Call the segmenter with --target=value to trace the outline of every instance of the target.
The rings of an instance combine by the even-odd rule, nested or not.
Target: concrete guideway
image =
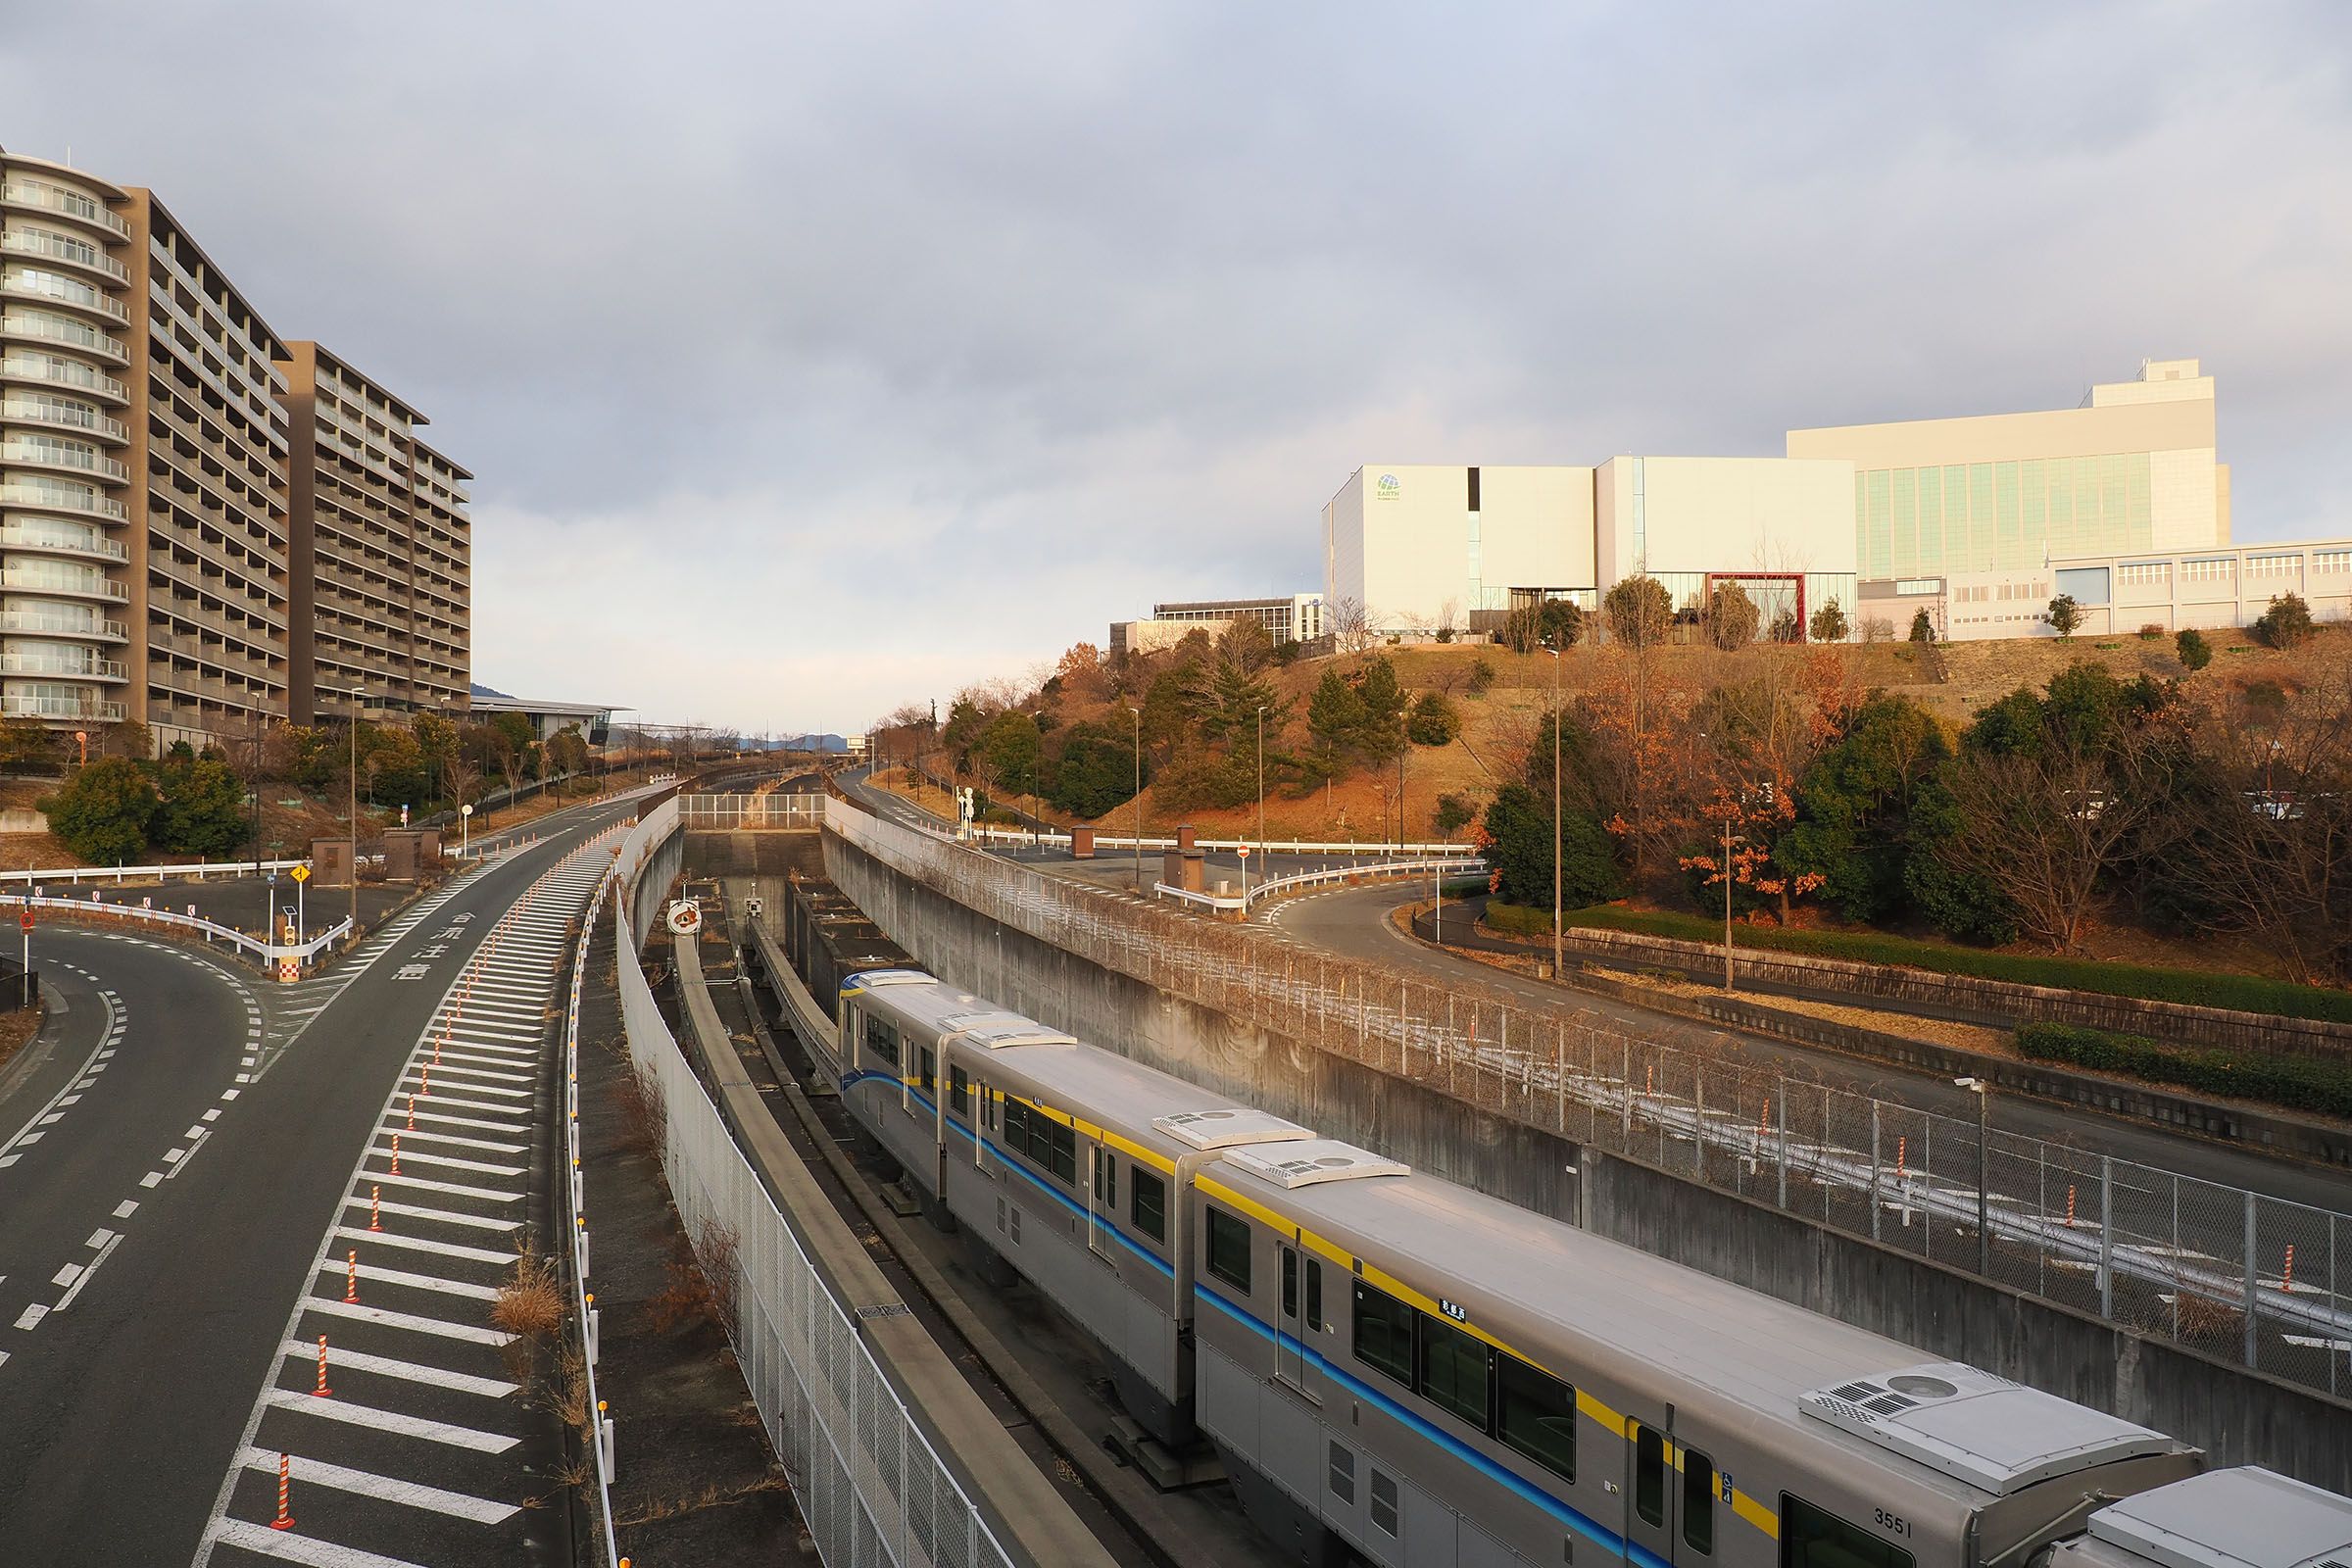
[[[486,1333],[486,1301],[388,1277],[489,1287],[502,1271],[477,1253],[507,1255],[530,1209],[390,1181],[383,1100],[438,1015],[435,1000],[522,892],[588,829],[618,823],[633,807],[624,800],[569,813],[540,845],[466,872],[369,937],[342,962],[302,986],[247,985],[192,949],[92,932],[50,933],[53,956],[104,980],[125,1027],[110,1044],[102,986],[65,969],[54,980],[66,1006],[0,1110],[0,1139],[62,1088],[79,1098],[0,1175],[0,1291],[14,1307],[1,1322],[0,1537],[28,1560],[172,1562],[196,1552],[224,1475],[240,1476],[238,1428],[256,1406],[255,1386],[315,1384],[316,1336],[327,1333],[336,1395],[359,1406],[456,1429],[489,1430],[466,1409],[503,1379],[494,1344],[452,1339],[489,1365],[459,1365],[414,1348],[440,1340],[412,1321]],[[442,1089],[449,1066],[530,1074],[539,1058],[501,1024],[499,1038],[447,1042],[419,1130],[530,1149],[536,1101]],[[341,1282],[309,1275],[330,1230],[368,1227],[376,1210],[351,1208],[355,1152],[381,1191],[381,1223],[404,1239],[472,1250],[385,1246],[359,1307],[289,1321],[287,1303],[310,1293],[341,1299]],[[345,1470],[478,1496],[446,1477],[405,1476],[384,1445],[440,1451],[430,1437],[309,1418],[347,1448],[315,1455]],[[551,986],[562,956],[525,949],[518,919],[497,975],[514,1006]],[[527,1170],[529,1156],[428,1142],[417,1151]],[[464,1172],[474,1191],[530,1191],[530,1176]],[[377,1490],[351,1492],[323,1511],[400,1509]],[[511,1544],[462,1560],[529,1561]],[[542,1433],[518,1441],[516,1463],[548,1445]],[[333,1373],[336,1347],[354,1353],[348,1374]],[[151,1108],[153,1124],[124,1117],[132,1105]],[[248,1560],[225,1545],[217,1561]],[[308,1367],[286,1348],[308,1346]]]

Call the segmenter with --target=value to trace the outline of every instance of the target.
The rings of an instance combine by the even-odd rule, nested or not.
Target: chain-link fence
[[[1009,1559],[902,1403],[735,1143],[662,1016],[635,955],[629,906],[646,863],[680,823],[673,801],[652,810],[624,841],[616,871],[622,896],[615,903],[619,987],[629,1051],[637,1069],[657,1091],[663,1125],[662,1163],[681,1221],[707,1271],[731,1266],[734,1308],[732,1339],[746,1381],[794,1486],[808,1529],[823,1561],[838,1568],[887,1563],[908,1568],[1009,1568]]]
[[[1400,969],[1303,950],[1259,927],[1214,923],[991,857],[831,800],[826,828],[893,869],[995,921],[1273,1033],[1444,1091],[1468,1102],[1699,1180],[2334,1395],[2352,1394],[2352,1220],[2340,1214],[1980,1125],[1746,1063],[1737,1038],[1664,1017],[1639,1037],[1588,1007],[1522,1007],[1463,995]]]

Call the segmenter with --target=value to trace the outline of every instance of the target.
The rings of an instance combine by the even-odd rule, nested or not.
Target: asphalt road
[[[1580,1008],[1602,1014],[1637,1035],[1660,1023],[1660,1015],[1611,998],[1543,983],[1431,947],[1401,933],[1388,916],[1393,909],[1427,896],[1427,887],[1372,886],[1304,896],[1279,904],[1261,919],[1301,946],[1405,968],[1443,983],[1457,994],[1477,993],[1526,1006]],[[1993,1123],[1999,1130],[2042,1138],[2338,1212],[2352,1200],[2352,1181],[2319,1167],[2266,1157],[2209,1141],[2036,1101],[2002,1096],[1995,1101]],[[1976,1116],[1975,1097],[1945,1078],[1752,1035],[1740,1035],[1745,1056],[1797,1076],[1967,1120]]]
[[[317,1553],[328,1542],[396,1561],[558,1562],[563,1510],[518,1506],[552,1489],[553,1435],[545,1418],[495,1393],[497,1354],[476,1337],[529,1203],[546,1094],[542,1048],[568,904],[584,903],[585,860],[534,887],[572,845],[632,809],[612,802],[540,824],[541,843],[428,895],[318,980],[269,988],[186,950],[107,932],[36,932],[35,955],[67,1007],[0,1087],[0,1553],[11,1561],[137,1565],[281,1560],[369,1562]],[[365,1243],[361,1315],[316,1306],[343,1282],[313,1277],[344,1230],[368,1223],[350,1203],[360,1182],[383,1192],[385,1236]],[[399,1095],[416,1090],[417,1054],[454,1024],[453,1054],[426,1097],[404,1178],[391,1177],[382,1146]],[[275,1474],[248,1467],[265,1449],[296,1452],[297,1530],[270,1532]],[[341,1349],[333,1398],[306,1405],[315,1370],[303,1348],[322,1332]],[[462,1023],[450,1015],[462,978],[481,989]]]

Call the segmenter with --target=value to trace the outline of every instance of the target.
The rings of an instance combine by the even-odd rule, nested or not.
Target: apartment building
[[[0,711],[74,730],[132,721],[149,726],[155,746],[246,738],[271,719],[348,713],[353,689],[367,709],[463,708],[468,688],[469,537],[464,470],[414,439],[419,417],[315,346],[284,342],[151,192],[0,150]]]
[[[315,342],[297,341],[280,362],[291,418],[290,465],[294,518],[291,552],[310,568],[297,574],[293,590],[291,713],[296,723],[350,716],[356,704],[368,710],[438,710],[463,707],[469,684],[469,528],[464,485],[471,475],[424,444],[416,433],[425,417]]]

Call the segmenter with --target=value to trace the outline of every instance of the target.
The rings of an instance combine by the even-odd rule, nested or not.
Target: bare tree
[[[1332,603],[1326,613],[1325,623],[1337,649],[1344,654],[1360,654],[1372,646],[1375,634],[1367,609],[1362,602],[1351,597],[1343,597]]]

